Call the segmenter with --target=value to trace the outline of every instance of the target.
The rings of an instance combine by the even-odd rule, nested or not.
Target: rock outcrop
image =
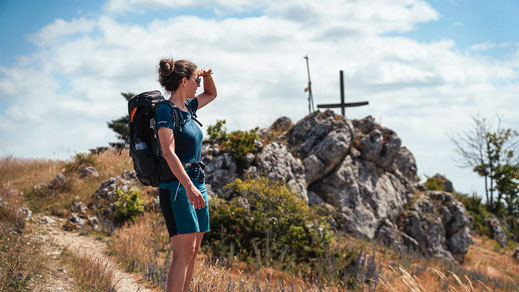
[[[425,188],[416,181],[417,169],[414,157],[394,131],[380,125],[370,116],[360,120],[350,120],[329,111],[318,111],[308,115],[293,125],[289,118],[283,117],[274,122],[268,129],[261,129],[257,132],[262,138],[255,143],[259,151],[248,155],[243,172],[237,174],[238,168],[230,153],[220,151],[216,145],[203,144],[202,156],[206,165],[207,183],[217,197],[222,195],[224,186],[238,177],[265,176],[272,180],[283,181],[310,205],[322,205],[321,212],[333,215],[330,223],[334,229],[341,230],[369,240],[377,240],[396,249],[418,251],[424,255],[461,261],[472,240],[469,234],[472,227],[470,217],[462,205],[446,192],[424,192]],[[412,201],[417,194],[422,194],[416,201]],[[450,183],[448,190],[454,189]]]

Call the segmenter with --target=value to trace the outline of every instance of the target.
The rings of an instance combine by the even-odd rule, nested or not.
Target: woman
[[[195,112],[215,99],[217,94],[215,85],[211,75],[213,70],[209,69],[198,70],[195,64],[185,60],[161,59],[159,66],[159,82],[170,95],[169,101],[180,109],[181,117],[184,121],[182,131],[176,134],[173,133],[175,116],[171,107],[166,104],[162,104],[156,109],[155,121],[163,157],[160,166],[160,182],[159,192],[161,209],[165,219],[173,250],[173,257],[168,275],[167,286],[167,291],[188,291],[191,282],[195,261],[204,233],[209,231],[209,221],[208,200],[203,171],[200,166],[201,156],[202,132],[192,119],[191,112]],[[200,85],[200,76],[203,77],[204,92],[195,97],[196,90]]]

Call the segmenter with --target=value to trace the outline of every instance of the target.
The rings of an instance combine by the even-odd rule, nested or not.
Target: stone
[[[117,189],[121,189],[124,192],[128,192],[132,186],[131,182],[122,178],[118,176],[115,176],[103,181],[99,187],[96,191],[94,195],[97,199],[103,198],[109,201],[115,201],[115,196]]]
[[[50,217],[46,216],[44,216],[40,218],[39,223],[42,224],[49,224],[51,225],[55,223],[56,221]]]
[[[223,187],[227,184],[233,181],[238,177],[237,170],[237,166],[233,159],[231,153],[220,153],[216,156],[208,155],[204,155],[201,160],[207,165],[204,170],[206,174],[206,184],[210,184],[215,192],[219,194],[223,194]]]
[[[82,178],[99,177],[99,174],[97,170],[92,166],[81,166],[79,169],[79,177]]]
[[[405,147],[400,147],[397,155],[395,161],[396,166],[404,176],[406,178],[411,182],[415,182],[417,177],[417,168],[415,159],[412,153]],[[425,186],[423,190],[425,192]]]
[[[24,215],[24,220],[27,221],[31,220],[32,218],[32,212],[29,208],[25,207],[20,207],[19,206],[18,211]]]
[[[61,173],[57,175],[56,176],[50,183],[48,187],[51,189],[59,189],[63,188],[66,184],[67,182],[67,178]]]
[[[439,174],[436,174],[432,177],[438,179],[443,182],[444,187],[444,191],[447,192],[453,192],[455,191],[453,186],[452,182],[443,175]]]
[[[136,181],[138,179],[137,174],[135,171],[131,170],[124,170],[121,176],[124,179],[130,181]]]
[[[303,199],[307,202],[308,200],[306,188],[306,182],[304,174],[304,167],[301,160],[294,158],[285,145],[277,141],[268,144],[258,156],[255,168],[249,169],[248,174],[252,175],[253,177],[264,176],[274,181],[278,181],[286,183],[288,187],[295,191],[299,197]]]
[[[292,125],[292,122],[290,118],[285,116],[283,116],[279,118],[269,127],[270,130],[279,131],[285,131],[289,129]]]
[[[518,261],[519,261],[519,248],[515,248],[513,255],[513,258]]]
[[[487,214],[488,218],[487,218],[482,222],[485,224],[490,227],[491,233],[492,231],[492,236],[498,243],[501,247],[506,247],[507,237],[504,231],[501,227],[499,219],[494,215],[492,214]]]
[[[70,231],[83,229],[85,224],[83,219],[78,216],[78,214],[74,213],[72,213],[70,217],[67,221],[64,226],[63,225],[64,230]]]
[[[378,130],[374,130],[362,138],[360,139],[359,148],[361,155],[362,159],[366,160],[375,161],[379,156],[384,146],[382,133]]]
[[[81,214],[86,214],[88,210],[88,208],[84,203],[80,201],[75,201],[70,208],[72,212],[73,212]]]
[[[308,205],[319,205],[324,203],[324,200],[320,197],[316,193],[312,191],[309,191],[307,192],[308,196]]]
[[[37,184],[33,186],[33,191],[37,193],[39,193],[45,191],[49,188],[49,185],[44,183],[39,183],[41,184]]]
[[[377,125],[373,117],[371,115],[359,120],[353,120],[353,124],[356,129],[359,129],[362,134],[367,134],[374,130],[375,129]]]

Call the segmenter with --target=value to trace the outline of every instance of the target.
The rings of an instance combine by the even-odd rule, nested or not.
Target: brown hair
[[[180,84],[183,77],[190,79],[193,74],[197,68],[195,64],[191,62],[186,60],[182,60],[174,61],[172,57],[169,59],[161,59],[159,64],[158,73],[159,77],[158,79],[159,83],[163,86],[166,91],[172,92],[177,90]]]

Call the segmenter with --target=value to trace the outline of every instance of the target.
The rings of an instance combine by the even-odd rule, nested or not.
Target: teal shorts
[[[209,208],[207,192],[205,182],[203,183],[193,182],[194,184],[202,194],[205,201],[205,207],[201,209],[196,209],[188,200],[185,189],[179,181],[175,181],[170,183],[161,183],[159,189],[160,206],[163,214],[168,231],[170,237],[179,234],[198,232],[209,232]]]

